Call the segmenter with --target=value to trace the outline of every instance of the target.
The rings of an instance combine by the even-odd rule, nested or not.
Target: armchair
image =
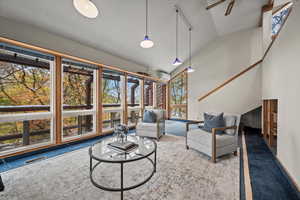
[[[227,154],[234,153],[234,155],[237,155],[238,141],[238,129],[240,121],[240,115],[230,115],[226,114],[228,115],[224,115],[225,127],[217,128],[213,128],[211,133],[198,128],[190,130],[190,124],[196,124],[203,123],[203,121],[192,121],[187,123],[186,128],[187,129],[186,136],[186,149],[192,148],[201,152],[211,157],[212,162],[216,162],[217,157]],[[223,135],[215,134],[219,130],[225,131]]]
[[[139,136],[154,138],[158,140],[164,133],[165,135],[165,110],[155,109],[147,109],[153,111],[156,115],[157,121],[154,123],[145,123],[141,120],[140,119],[136,126],[136,135]]]

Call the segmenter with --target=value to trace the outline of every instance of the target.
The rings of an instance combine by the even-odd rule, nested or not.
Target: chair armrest
[[[215,140],[216,136],[216,131],[224,131],[228,129],[235,129],[238,127],[236,126],[230,126],[228,127],[224,127],[212,128],[212,132],[213,140]]]
[[[190,125],[195,124],[204,123],[204,121],[190,121],[186,123],[186,131],[190,131],[189,130]]]
[[[213,128],[212,131],[213,132],[219,131],[223,131],[229,129],[235,129],[238,127],[236,126],[228,126],[230,127],[225,127]]]
[[[166,121],[162,118],[160,120],[159,118],[156,122],[157,126],[157,129],[159,129],[162,123],[162,122]]]
[[[212,128],[212,160],[215,164],[216,160],[216,131],[220,130],[223,131],[229,129],[235,129],[238,127],[236,126],[229,126],[231,127],[226,127]]]

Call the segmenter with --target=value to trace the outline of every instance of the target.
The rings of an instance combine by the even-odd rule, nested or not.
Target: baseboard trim
[[[245,194],[246,200],[253,200],[253,196],[251,182],[249,167],[248,156],[246,143],[245,138],[245,133],[246,132],[242,131],[242,142],[243,154],[243,158],[244,176]]]

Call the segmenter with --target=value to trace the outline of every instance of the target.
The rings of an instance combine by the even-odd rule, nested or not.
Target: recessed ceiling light
[[[98,15],[98,10],[94,3],[89,0],[73,0],[73,4],[77,11],[84,16],[88,18],[96,18]]]

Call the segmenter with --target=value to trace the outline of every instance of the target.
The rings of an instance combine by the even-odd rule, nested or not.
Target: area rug
[[[236,200],[239,199],[239,158],[233,155],[229,155],[224,157],[214,164],[209,161],[207,156],[193,150],[186,150],[183,137],[169,135],[165,135],[158,143],[157,171],[149,182],[135,189],[124,192],[124,199],[133,200]],[[91,182],[89,176],[89,163],[88,148],[84,148],[79,150],[74,151],[52,158],[34,163],[2,173],[2,177],[5,184],[5,191],[0,194],[0,199],[15,200],[77,200],[92,200],[96,199],[105,200],[116,200],[120,199],[120,192],[109,192],[98,189]],[[139,182],[150,173],[151,167],[147,161],[139,161],[124,166],[125,185],[130,185]],[[120,165],[112,164],[105,164],[95,172],[95,179],[106,186],[115,187],[120,185]]]

